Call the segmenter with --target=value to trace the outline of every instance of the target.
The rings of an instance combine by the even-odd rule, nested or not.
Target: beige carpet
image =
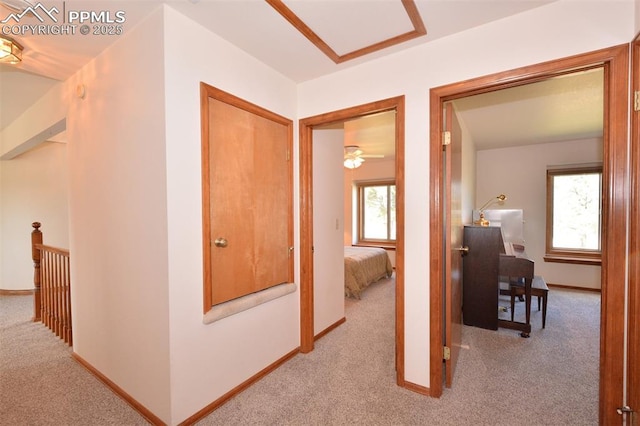
[[[596,425],[598,416],[599,295],[594,293],[551,289],[546,330],[540,330],[540,313],[534,310],[532,338],[522,339],[517,332],[506,330],[491,331],[464,326],[462,352],[453,388],[446,390],[440,399],[432,399],[395,386],[394,355],[394,280],[384,280],[368,288],[359,300],[346,300],[347,322],[317,342],[315,351],[306,355],[300,354],[201,421],[199,425]],[[31,298],[22,296],[0,297],[0,375],[0,425],[129,425],[146,424],[142,418],[70,358],[70,351],[43,326],[29,322]]]

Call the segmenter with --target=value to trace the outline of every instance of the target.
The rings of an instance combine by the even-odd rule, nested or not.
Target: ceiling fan
[[[348,145],[344,147],[344,165],[346,168],[353,169],[357,168],[361,166],[365,160],[365,158],[384,158],[384,155],[364,154],[364,151],[360,149],[360,147],[356,145]]]

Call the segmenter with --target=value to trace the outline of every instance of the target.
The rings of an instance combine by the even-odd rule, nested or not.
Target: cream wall
[[[313,130],[313,257],[314,265],[313,270],[314,278],[313,293],[314,313],[314,336],[322,332],[345,317],[344,284],[344,251],[343,239],[345,222],[343,200],[343,184],[344,132],[343,129]]]
[[[434,87],[506,70],[629,42],[634,34],[633,2],[581,2],[559,1],[489,24],[320,78],[299,85],[299,117],[306,117],[404,94],[406,98],[405,147],[406,216],[405,271],[405,377],[407,381],[429,388],[429,144],[429,89]]]
[[[601,162],[603,157],[602,138],[592,139],[478,151],[477,156],[477,192],[476,205],[480,205],[497,194],[505,193],[508,197],[503,206],[493,208],[516,209],[524,209],[524,236],[527,255],[535,262],[536,275],[542,275],[548,283],[596,289],[600,289],[600,266],[544,262],[546,227],[546,174],[547,166]]]
[[[0,131],[0,290],[29,290],[33,288],[33,267],[31,259],[30,239],[31,223],[35,221],[41,221],[45,244],[69,249],[68,230],[68,213],[66,189],[66,160],[58,153],[65,148],[58,146],[57,153],[53,153],[56,149],[52,148],[35,154],[29,152],[51,136],[47,130],[64,120],[66,113],[67,94],[63,84],[57,84],[23,114]],[[58,194],[60,198],[53,199],[49,194]],[[50,157],[42,153],[52,153]]]
[[[12,159],[0,162],[0,237],[0,266],[0,290],[29,290],[33,288],[33,262],[31,256],[31,239],[32,223],[37,221],[42,223],[42,229],[45,245],[69,249],[67,144],[46,142]]]
[[[199,83],[204,82],[286,117],[296,120],[296,87],[294,83],[172,9],[165,6],[164,15],[165,82],[166,148],[162,155],[166,157],[166,211],[168,223],[168,276],[171,367],[171,423],[176,424],[219,398],[272,363],[299,347],[299,291],[208,325],[202,324],[202,227]],[[297,231],[299,221],[297,183],[294,190],[296,214],[294,222]],[[299,275],[298,236],[296,231],[296,280]],[[295,144],[291,159],[298,158],[297,144]],[[182,52],[177,61],[171,52]],[[296,160],[294,175],[298,175]],[[297,141],[297,126],[294,132]]]
[[[74,97],[68,102],[67,123],[69,159],[69,204],[74,352],[141,404],[167,423],[171,417],[170,375],[171,371],[167,210],[167,189],[164,74],[163,13],[160,7],[67,81],[67,89],[72,93],[78,83],[86,86],[85,99]]]

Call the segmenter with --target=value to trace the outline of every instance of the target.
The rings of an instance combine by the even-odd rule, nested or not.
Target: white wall
[[[46,142],[10,160],[2,161],[0,167],[0,193],[2,194],[0,208],[0,266],[0,290],[27,290],[33,288],[33,262],[31,256],[31,240],[32,222],[41,222],[45,245],[69,249],[68,204],[67,144]]]
[[[66,83],[71,94],[78,83],[86,86],[86,99],[74,97],[68,104],[67,125],[70,181],[69,204],[74,351],[137,401],[165,421],[170,420],[169,300],[167,222],[166,148],[164,122],[164,74],[163,16],[161,7],[134,28],[130,29],[110,47],[84,67]]]
[[[326,329],[345,317],[344,302],[344,248],[343,240],[345,223],[343,190],[344,176],[343,158],[344,154],[344,132],[341,128],[332,130],[313,130],[313,207],[314,287],[314,336]]]
[[[60,154],[63,147],[54,148],[34,154],[27,152],[31,149],[36,148],[46,139],[37,136],[65,118],[66,112],[67,96],[62,83],[56,85],[22,115],[0,131],[0,174],[0,290],[29,290],[33,288],[33,270],[30,248],[30,239],[31,221],[41,221],[45,244],[65,248],[69,248],[68,237],[67,182],[66,160]],[[48,193],[59,194],[60,199],[52,199]],[[45,151],[53,154],[49,159],[43,155]]]
[[[204,82],[286,117],[296,119],[296,87],[294,83],[172,9],[165,7],[165,46],[166,144],[167,196],[171,355],[171,423],[178,423],[214,401],[263,369],[298,347],[300,338],[299,303],[300,293],[296,292],[208,325],[202,323],[203,314],[201,162],[199,83]],[[297,231],[299,222],[297,184],[294,189],[296,214],[294,222]],[[296,166],[293,176],[298,176],[297,164],[298,152],[296,143],[292,158]],[[295,277],[299,276],[299,257],[297,252]],[[171,52],[182,52],[178,61]],[[296,232],[296,252],[300,235]]]
[[[546,174],[547,166],[601,162],[603,157],[602,139],[592,139],[478,151],[477,156],[477,190],[476,207],[500,193],[506,194],[508,198],[501,207],[493,206],[494,209],[524,209],[524,233],[527,256],[535,261],[535,270],[537,275],[542,275],[548,283],[571,286],[600,289],[600,266],[544,262],[546,227]]]
[[[462,188],[461,193],[462,197],[461,204],[461,216],[462,224],[466,225],[472,223],[472,212],[476,205],[476,165],[477,161],[476,156],[476,147],[474,141],[465,125],[461,121],[462,139],[462,171],[461,182]]]
[[[634,11],[632,2],[582,2],[558,1],[505,19],[445,38],[314,80],[299,85],[299,117],[306,117],[404,94],[406,98],[405,147],[406,216],[405,273],[405,377],[407,381],[423,386],[429,386],[429,160],[429,88],[528,65],[629,42],[634,34]]]

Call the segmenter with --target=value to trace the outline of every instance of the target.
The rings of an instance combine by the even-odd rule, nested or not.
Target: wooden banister
[[[43,238],[40,229],[40,223],[34,221],[32,235],[32,256],[34,263],[34,321],[41,321],[68,344],[72,346],[72,333],[70,287],[70,256],[68,250],[42,245]]]
[[[42,320],[41,311],[41,292],[40,269],[40,250],[36,247],[41,244],[42,244],[43,240],[42,232],[38,229],[41,227],[41,223],[33,221],[32,226],[34,229],[31,234],[32,253],[32,257],[34,265],[34,312],[33,321],[38,322]]]

